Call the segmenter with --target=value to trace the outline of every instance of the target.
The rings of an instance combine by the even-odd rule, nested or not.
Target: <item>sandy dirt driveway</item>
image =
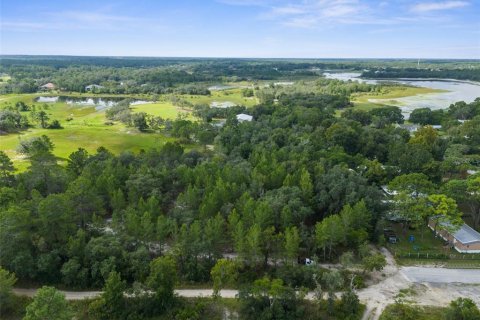
[[[382,272],[384,276],[376,275],[376,283],[370,285],[364,289],[358,290],[359,299],[368,307],[362,320],[378,319],[386,306],[395,302],[401,290],[408,293],[404,299],[413,303],[420,305],[447,306],[451,301],[459,297],[467,297],[473,299],[480,307],[480,270],[476,269],[453,269],[426,267],[397,267],[393,257],[388,250],[382,247],[381,251],[385,256],[388,264]]]

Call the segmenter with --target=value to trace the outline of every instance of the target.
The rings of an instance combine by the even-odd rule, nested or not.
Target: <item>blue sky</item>
[[[480,0],[421,0],[417,1],[405,0],[378,1],[362,0],[249,0],[117,0],[75,1],[1,0],[1,54],[49,54],[72,55],[220,57],[367,58],[480,58]]]

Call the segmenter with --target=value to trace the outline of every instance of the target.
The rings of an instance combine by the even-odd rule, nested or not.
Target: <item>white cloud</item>
[[[5,30],[24,31],[28,32],[38,30],[44,29],[48,29],[49,28],[47,24],[37,22],[15,21],[2,21],[4,20],[0,21],[0,28]]]
[[[24,20],[0,21],[1,29],[24,32],[33,32],[45,30],[123,30],[129,28],[141,28],[148,26],[149,30],[161,30],[165,28],[156,21],[144,18],[140,18],[121,15],[117,15],[99,11],[60,11],[56,12],[45,12],[39,14],[39,20],[34,20],[28,21]]]
[[[467,6],[471,3],[465,0],[441,1],[419,2],[412,6],[405,6],[405,0],[389,1],[341,0],[220,0],[216,2],[232,5],[242,5],[263,8],[258,17],[263,20],[272,20],[282,25],[294,28],[329,28],[339,25],[400,25],[406,22],[437,22],[448,17],[447,16],[431,15],[426,15],[411,17],[411,12],[422,13],[458,8]]]
[[[440,2],[429,2],[419,3],[415,5],[410,9],[415,12],[426,12],[435,11],[446,10],[464,7],[469,5],[469,2],[463,1],[442,1]]]
[[[217,0],[217,2],[229,5],[248,6],[267,6],[272,4],[272,1],[270,0]]]
[[[294,4],[290,3],[274,6],[266,13],[261,16],[265,19],[276,20],[286,26],[300,28],[314,28],[322,26],[331,26],[336,23],[347,24],[365,23],[369,21],[377,21],[371,17],[371,10],[368,5],[364,4],[359,0],[305,0]]]
[[[107,14],[99,12],[83,11],[67,11],[63,12],[54,13],[51,15],[64,19],[69,19],[76,20],[80,22],[91,23],[93,24],[98,23],[108,23],[121,22],[134,21],[139,19],[130,17]]]
[[[326,17],[342,17],[347,16],[355,13],[360,9],[356,6],[339,4],[340,5],[335,5],[329,8],[323,12],[323,16]]]
[[[297,6],[292,6],[288,5],[290,6],[280,7],[274,7],[271,11],[271,13],[273,16],[290,15],[305,14],[306,12],[304,8]]]

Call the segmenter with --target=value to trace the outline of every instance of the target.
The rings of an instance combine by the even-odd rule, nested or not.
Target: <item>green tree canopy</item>
[[[53,288],[53,287],[44,286],[39,289],[33,299],[32,303],[29,304],[26,309],[26,314],[23,320],[71,320],[73,316],[72,310],[65,299],[65,295]]]

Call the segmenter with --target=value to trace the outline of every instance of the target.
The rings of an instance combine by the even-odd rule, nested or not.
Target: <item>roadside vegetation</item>
[[[480,311],[473,301],[471,299],[463,298],[459,298],[452,301],[448,307],[415,306],[401,302],[388,306],[382,314],[379,320],[473,320],[480,319]]]

